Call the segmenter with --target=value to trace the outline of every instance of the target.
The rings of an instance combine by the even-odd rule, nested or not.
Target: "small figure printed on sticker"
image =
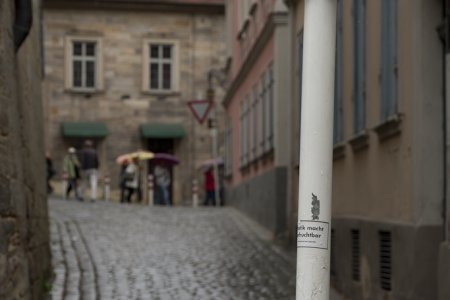
[[[312,206],[311,210],[312,214],[312,220],[319,220],[320,210],[320,202],[317,197],[317,196],[312,193]]]

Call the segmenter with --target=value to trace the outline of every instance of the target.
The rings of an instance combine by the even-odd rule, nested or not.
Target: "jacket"
[[[99,165],[97,153],[95,149],[91,148],[83,148],[81,152],[80,153],[80,160],[81,166],[83,170],[94,169],[98,169]]]

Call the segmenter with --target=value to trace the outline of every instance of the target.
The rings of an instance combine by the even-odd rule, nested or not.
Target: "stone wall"
[[[42,124],[41,81],[40,34],[39,1],[33,1],[33,25],[29,35],[17,53],[15,54],[13,40],[14,0],[0,1],[0,299],[42,299],[46,284],[50,274],[50,257],[45,178],[46,174]]]
[[[261,175],[257,176],[234,187],[225,190],[226,195],[225,200],[227,205],[233,206],[260,224],[272,233],[274,237],[282,237],[281,235],[285,234],[286,226],[286,206],[287,200],[286,189],[286,182],[287,172],[286,167],[276,167],[271,170]]]

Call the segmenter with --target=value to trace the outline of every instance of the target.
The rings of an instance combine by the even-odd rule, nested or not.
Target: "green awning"
[[[100,122],[62,122],[62,133],[64,137],[70,137],[75,138],[73,137],[98,138],[102,138],[108,135],[109,133],[105,124]]]
[[[178,124],[169,123],[171,124],[157,123],[148,123],[140,126],[140,133],[143,138],[183,138],[186,134],[182,125]]]

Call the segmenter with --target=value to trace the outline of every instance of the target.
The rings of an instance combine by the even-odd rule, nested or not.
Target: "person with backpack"
[[[67,187],[65,192],[65,196],[67,199],[72,189],[75,195],[76,199],[83,201],[78,192],[77,182],[80,177],[80,163],[76,155],[76,149],[72,147],[68,148],[68,153],[65,157],[63,161],[63,169],[67,176]]]

